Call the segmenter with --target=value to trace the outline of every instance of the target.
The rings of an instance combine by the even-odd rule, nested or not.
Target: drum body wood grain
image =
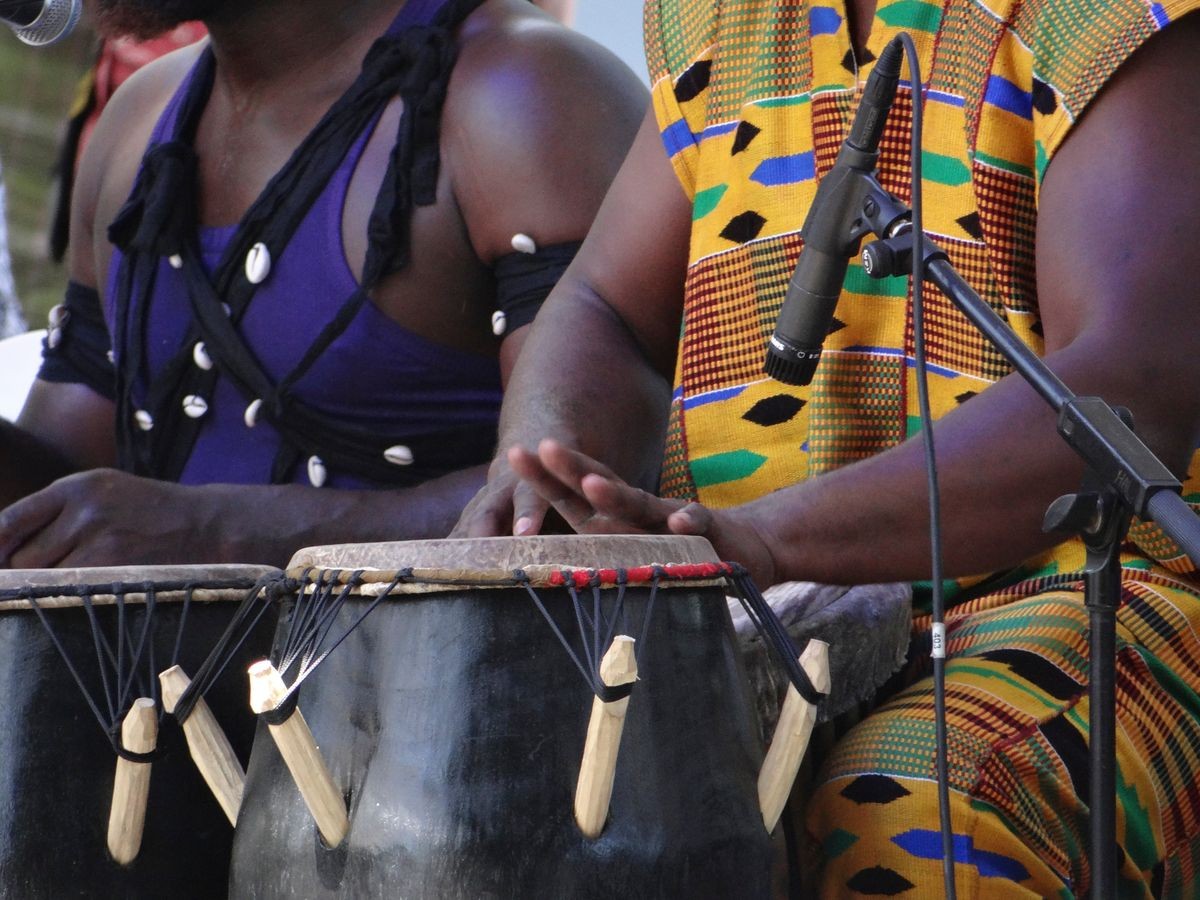
[[[595,841],[581,835],[571,809],[593,695],[524,589],[457,590],[387,599],[326,661],[299,691],[300,707],[348,804],[351,824],[347,839],[335,851],[325,847],[263,725],[257,735],[235,841],[231,897],[574,898],[769,897],[778,847],[764,829],[754,786],[763,753],[722,589],[715,587],[659,589],[627,715],[607,827]],[[378,566],[435,565],[465,565],[445,556],[462,551],[481,569],[504,571],[549,561],[581,567],[712,560],[712,551],[704,541],[550,538],[477,542],[397,544],[297,557],[325,565]],[[575,633],[574,610],[564,589],[538,592],[566,634]],[[628,591],[628,615],[638,638],[649,589]],[[358,600],[340,613],[347,622],[363,608]]]
[[[36,613],[7,603],[0,613],[0,786],[0,895],[26,900],[60,900],[71,897],[117,898],[212,898],[225,896],[232,828],[198,774],[175,724],[169,717],[161,723],[158,748],[166,753],[153,761],[145,831],[138,857],[127,868],[114,863],[105,846],[116,759],[112,748]],[[43,586],[194,579],[198,582],[263,573],[243,567],[187,567],[124,569],[0,572],[0,587]],[[94,686],[100,678],[91,626],[78,598],[42,601],[46,615],[84,682]],[[244,589],[227,592],[226,601],[189,603],[179,662],[195,671],[225,627]],[[234,677],[221,682],[208,699],[244,760],[247,756],[255,724],[246,711],[244,679]],[[153,645],[154,660],[167,667],[174,648],[184,604],[163,597],[156,606]],[[94,611],[104,633],[112,635],[118,608],[98,600]],[[143,607],[135,600],[126,604],[126,616],[140,624]],[[264,628],[257,651],[246,649],[246,658],[260,652],[271,636]]]

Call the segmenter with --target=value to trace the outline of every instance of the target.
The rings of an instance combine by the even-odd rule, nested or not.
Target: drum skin
[[[590,841],[574,825],[573,798],[593,695],[525,591],[509,589],[418,595],[386,600],[316,671],[299,691],[300,707],[348,804],[351,832],[336,850],[325,847],[263,723],[256,738],[234,849],[231,898],[401,897],[406,898],[751,898],[771,896],[779,846],[764,829],[755,786],[763,752],[721,588],[660,589],[627,714],[608,822],[600,837]],[[574,614],[566,591],[538,590],[566,634],[575,634]],[[638,638],[648,589],[629,590],[630,632]],[[365,601],[355,601],[339,615],[347,625]]]
[[[139,856],[126,868],[114,863],[105,848],[116,756],[34,611],[0,611],[0,714],[0,895],[26,900],[61,900],[65,898],[218,898],[225,895],[232,828],[196,770],[174,718],[166,716],[159,729],[159,747],[166,755],[153,763],[144,836]],[[245,678],[223,678],[207,699],[243,761],[247,759],[255,723],[247,711]],[[188,611],[181,665],[194,673],[226,626],[235,603],[193,603]],[[83,608],[46,610],[83,679],[99,679],[91,631]],[[182,605],[160,603],[156,611],[155,659],[168,667]],[[270,642],[269,627],[256,635],[257,649],[246,649],[236,665],[240,670]],[[96,607],[97,615],[109,635],[116,608]],[[104,583],[84,577],[60,583]],[[140,621],[141,607],[127,608]]]

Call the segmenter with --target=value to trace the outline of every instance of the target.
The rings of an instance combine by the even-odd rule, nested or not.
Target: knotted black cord
[[[623,569],[618,569],[616,582],[617,595],[614,605],[614,613],[608,620],[607,627],[601,641],[599,629],[594,629],[597,637],[596,654],[600,659],[600,647],[610,647],[619,622],[624,630],[628,631],[628,620],[627,609],[624,602],[627,585],[627,571]],[[599,577],[597,574],[593,591],[595,605],[599,616]],[[641,646],[640,641],[635,647],[635,657]]]
[[[565,585],[572,601],[572,606],[581,640],[581,644],[585,657],[588,672],[594,682],[598,682],[599,653],[593,653],[586,638],[589,633],[591,622],[579,599],[578,592],[568,572],[563,572]]]
[[[255,629],[268,609],[290,590],[293,583],[277,574],[266,574],[251,584],[247,595],[243,598],[226,628],[203,663],[192,676],[188,686],[179,697],[173,714],[181,726],[189,718],[198,702],[202,699],[221,676]]]
[[[817,690],[798,661],[798,652],[790,636],[770,605],[754,583],[745,568],[737,564],[731,564],[732,572],[729,578],[734,594],[768,647],[774,654],[787,673],[789,680],[803,699],[815,706],[828,694]]]
[[[93,583],[70,585],[47,585],[39,586],[27,585],[18,587],[0,588],[0,604],[13,601],[24,601],[64,597],[81,598],[85,596],[127,596],[131,594],[145,594],[149,589],[161,594],[171,594],[197,590],[220,591],[253,588],[257,582],[248,578],[231,578],[200,581],[192,580],[165,580],[150,582]],[[278,580],[278,574],[271,574],[265,578],[269,581]],[[116,590],[119,586],[120,595]]]
[[[116,633],[117,652],[113,670],[118,686],[116,701],[117,710],[125,710],[137,673],[136,661],[140,660],[145,652],[150,673],[155,673],[152,644],[147,644],[156,604],[156,593],[153,585],[149,585],[145,593],[142,629],[136,647],[130,642],[132,637],[126,627],[126,603],[117,604],[118,625]],[[148,679],[149,694],[158,708],[157,679],[153,677]],[[127,668],[124,661],[127,643],[131,663]],[[89,598],[88,608],[90,616],[94,617],[94,610]],[[99,635],[99,624],[97,619],[94,623],[94,633]],[[185,597],[185,607],[190,601],[190,590]],[[119,683],[122,673],[126,673],[124,684]],[[118,586],[124,596],[123,585]]]
[[[525,590],[548,624],[589,686],[594,686],[594,680],[587,667],[580,661],[571,644],[547,610],[523,570],[515,570],[514,575],[518,581],[519,586]]]
[[[363,582],[364,570],[315,569],[310,566],[298,579],[271,575],[260,579],[240,606],[236,616],[177,704],[176,717],[184,721],[195,703],[222,670],[270,605],[284,596],[294,597],[294,606],[277,667],[281,675],[295,672],[283,698],[274,710],[261,714],[269,723],[280,724],[294,712],[299,687],[366,618],[402,584],[441,585],[451,587],[496,589],[508,586],[524,589],[593,693],[606,703],[630,696],[632,684],[610,687],[601,681],[598,670],[603,647],[610,645],[618,625],[628,629],[628,569],[616,569],[614,601],[607,615],[604,608],[602,576],[598,570],[586,570],[586,587],[592,592],[590,613],[577,585],[575,570],[556,571],[571,599],[572,611],[579,634],[580,653],[552,616],[523,568],[514,570],[508,583],[492,579],[416,577],[412,567],[398,569],[388,581],[373,584],[374,597],[351,623],[330,640],[338,615]],[[729,583],[768,646],[781,661],[792,683],[807,701],[818,704],[822,698],[796,660],[796,651],[783,625],[740,565],[725,563],[721,578]],[[689,577],[674,575],[667,566],[653,565],[648,583],[649,593],[634,657],[638,659],[648,640],[649,629],[660,587],[664,582]]]
[[[161,748],[149,754],[131,753],[122,746],[120,735],[123,718],[132,706],[134,690],[154,701],[160,723],[163,716],[159,693],[154,642],[159,593],[182,593],[179,622],[174,639],[170,664],[174,665],[178,659],[195,590],[243,588],[250,583],[246,578],[202,583],[186,581],[131,583],[118,582],[106,585],[47,586],[0,590],[0,601],[23,600],[32,608],[113,750],[118,756],[136,762],[149,762],[164,755]],[[50,620],[50,614],[40,601],[50,597],[78,597],[88,621],[103,705],[72,658]],[[106,634],[99,619],[95,596],[112,596],[116,622],[113,637]],[[142,594],[143,598],[141,625],[132,622],[126,599],[130,594]]]
[[[328,657],[403,581],[411,580],[411,568],[398,571],[348,627],[341,630],[331,643],[329,638],[339,614],[355,589],[362,584],[362,570],[354,570],[342,584],[340,570],[325,570],[318,573],[315,581],[310,580],[311,569],[307,569],[298,583],[293,614],[278,665],[281,676],[294,669],[295,673],[283,696],[273,709],[259,715],[270,724],[283,724],[295,710],[301,685]]]
[[[627,625],[626,591],[628,582],[626,569],[617,569],[617,591],[610,616],[604,616],[599,572],[589,572],[588,586],[592,594],[592,616],[588,615],[575,584],[572,570],[563,570],[560,574],[570,597],[585,660],[581,660],[572,644],[552,616],[523,570],[514,570],[514,576],[530,597],[594,695],[604,702],[612,702],[630,696],[634,683],[612,686],[604,683],[599,674],[599,665],[602,658],[602,647],[610,646],[618,620]],[[644,618],[641,638],[634,647],[636,661],[646,640],[649,619],[658,585],[658,569],[650,586],[650,596]]]
[[[635,660],[640,661],[641,648],[645,645],[658,591],[660,580],[666,577],[664,568],[657,565],[653,567],[654,575],[651,581],[650,593],[648,599],[642,626],[642,631],[635,649]],[[620,570],[623,575],[625,570]]]
[[[57,635],[52,628],[46,618],[45,613],[35,598],[31,597],[29,601],[31,606],[39,618],[49,638],[59,653],[62,659],[97,721],[108,738],[112,741],[111,717],[106,717],[99,708]]]

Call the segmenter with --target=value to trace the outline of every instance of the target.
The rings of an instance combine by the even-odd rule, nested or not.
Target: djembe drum
[[[778,892],[781,838],[765,827],[756,787],[763,750],[711,548],[700,537],[568,537],[434,541],[317,548],[299,552],[288,571],[296,594],[281,624],[272,663],[253,667],[251,677],[265,679],[255,705],[268,713],[255,739],[234,846],[231,897],[359,897],[452,898],[767,897]],[[611,780],[580,773],[617,749],[591,736],[624,719]],[[325,785],[296,784],[288,770],[298,755],[313,763]],[[283,732],[292,727],[312,734],[307,749],[286,745]],[[275,707],[283,694],[301,708]],[[294,681],[286,692],[275,668]]]
[[[163,720],[157,673],[175,663],[195,671],[227,624],[232,612],[258,578],[281,576],[278,570],[240,566],[0,571],[0,752],[0,889],[5,897],[56,900],[67,897],[126,898],[210,898],[224,896],[233,828],[194,768],[171,720]],[[206,701],[223,720],[233,746],[247,759],[255,723],[245,710],[245,687],[241,679],[216,685]],[[270,629],[266,622],[239,651],[249,661],[270,646]]]

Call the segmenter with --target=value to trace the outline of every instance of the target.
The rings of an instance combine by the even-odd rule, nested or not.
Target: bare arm
[[[671,170],[651,110],[648,114],[577,258],[561,280],[535,322],[508,391],[501,417],[499,449],[490,471],[489,484],[466,512],[455,533],[473,535],[532,532],[540,529],[546,502],[528,485],[521,485],[505,456],[512,447],[535,448],[541,438],[551,436],[595,458],[608,461],[623,478],[651,490],[657,479],[681,310],[691,216],[690,207]]]
[[[0,419],[0,473],[0,507],[5,506],[47,485],[56,479],[73,471],[73,466],[52,447],[39,440],[27,431],[5,420]]]
[[[566,25],[571,25],[573,21],[574,17],[575,0],[535,0],[536,5],[553,15]]]
[[[1200,163],[1200,65],[1194,53],[1200,20],[1192,16],[1150,41],[1100,95],[1051,163],[1041,194],[1038,242],[1039,300],[1044,316],[1048,365],[1078,394],[1096,394],[1133,410],[1142,439],[1176,472],[1182,472],[1200,433],[1200,358],[1196,351],[1196,285],[1176,262],[1190,253],[1190,223],[1200,196],[1200,184],[1185,175]],[[668,530],[708,534],[723,555],[747,562],[762,583],[793,579],[839,582],[871,582],[927,577],[929,552],[926,490],[920,445],[913,440],[875,457],[765,497],[737,509],[718,512],[657,499],[624,486],[601,466],[557,443],[544,444],[538,456],[514,450],[507,459],[572,522],[585,530]],[[1082,467],[1056,434],[1051,410],[1016,376],[1009,376],[936,424],[943,499],[946,563],[949,574],[982,572],[1013,564],[1055,542],[1040,532],[1042,514],[1053,497],[1076,488]]]

